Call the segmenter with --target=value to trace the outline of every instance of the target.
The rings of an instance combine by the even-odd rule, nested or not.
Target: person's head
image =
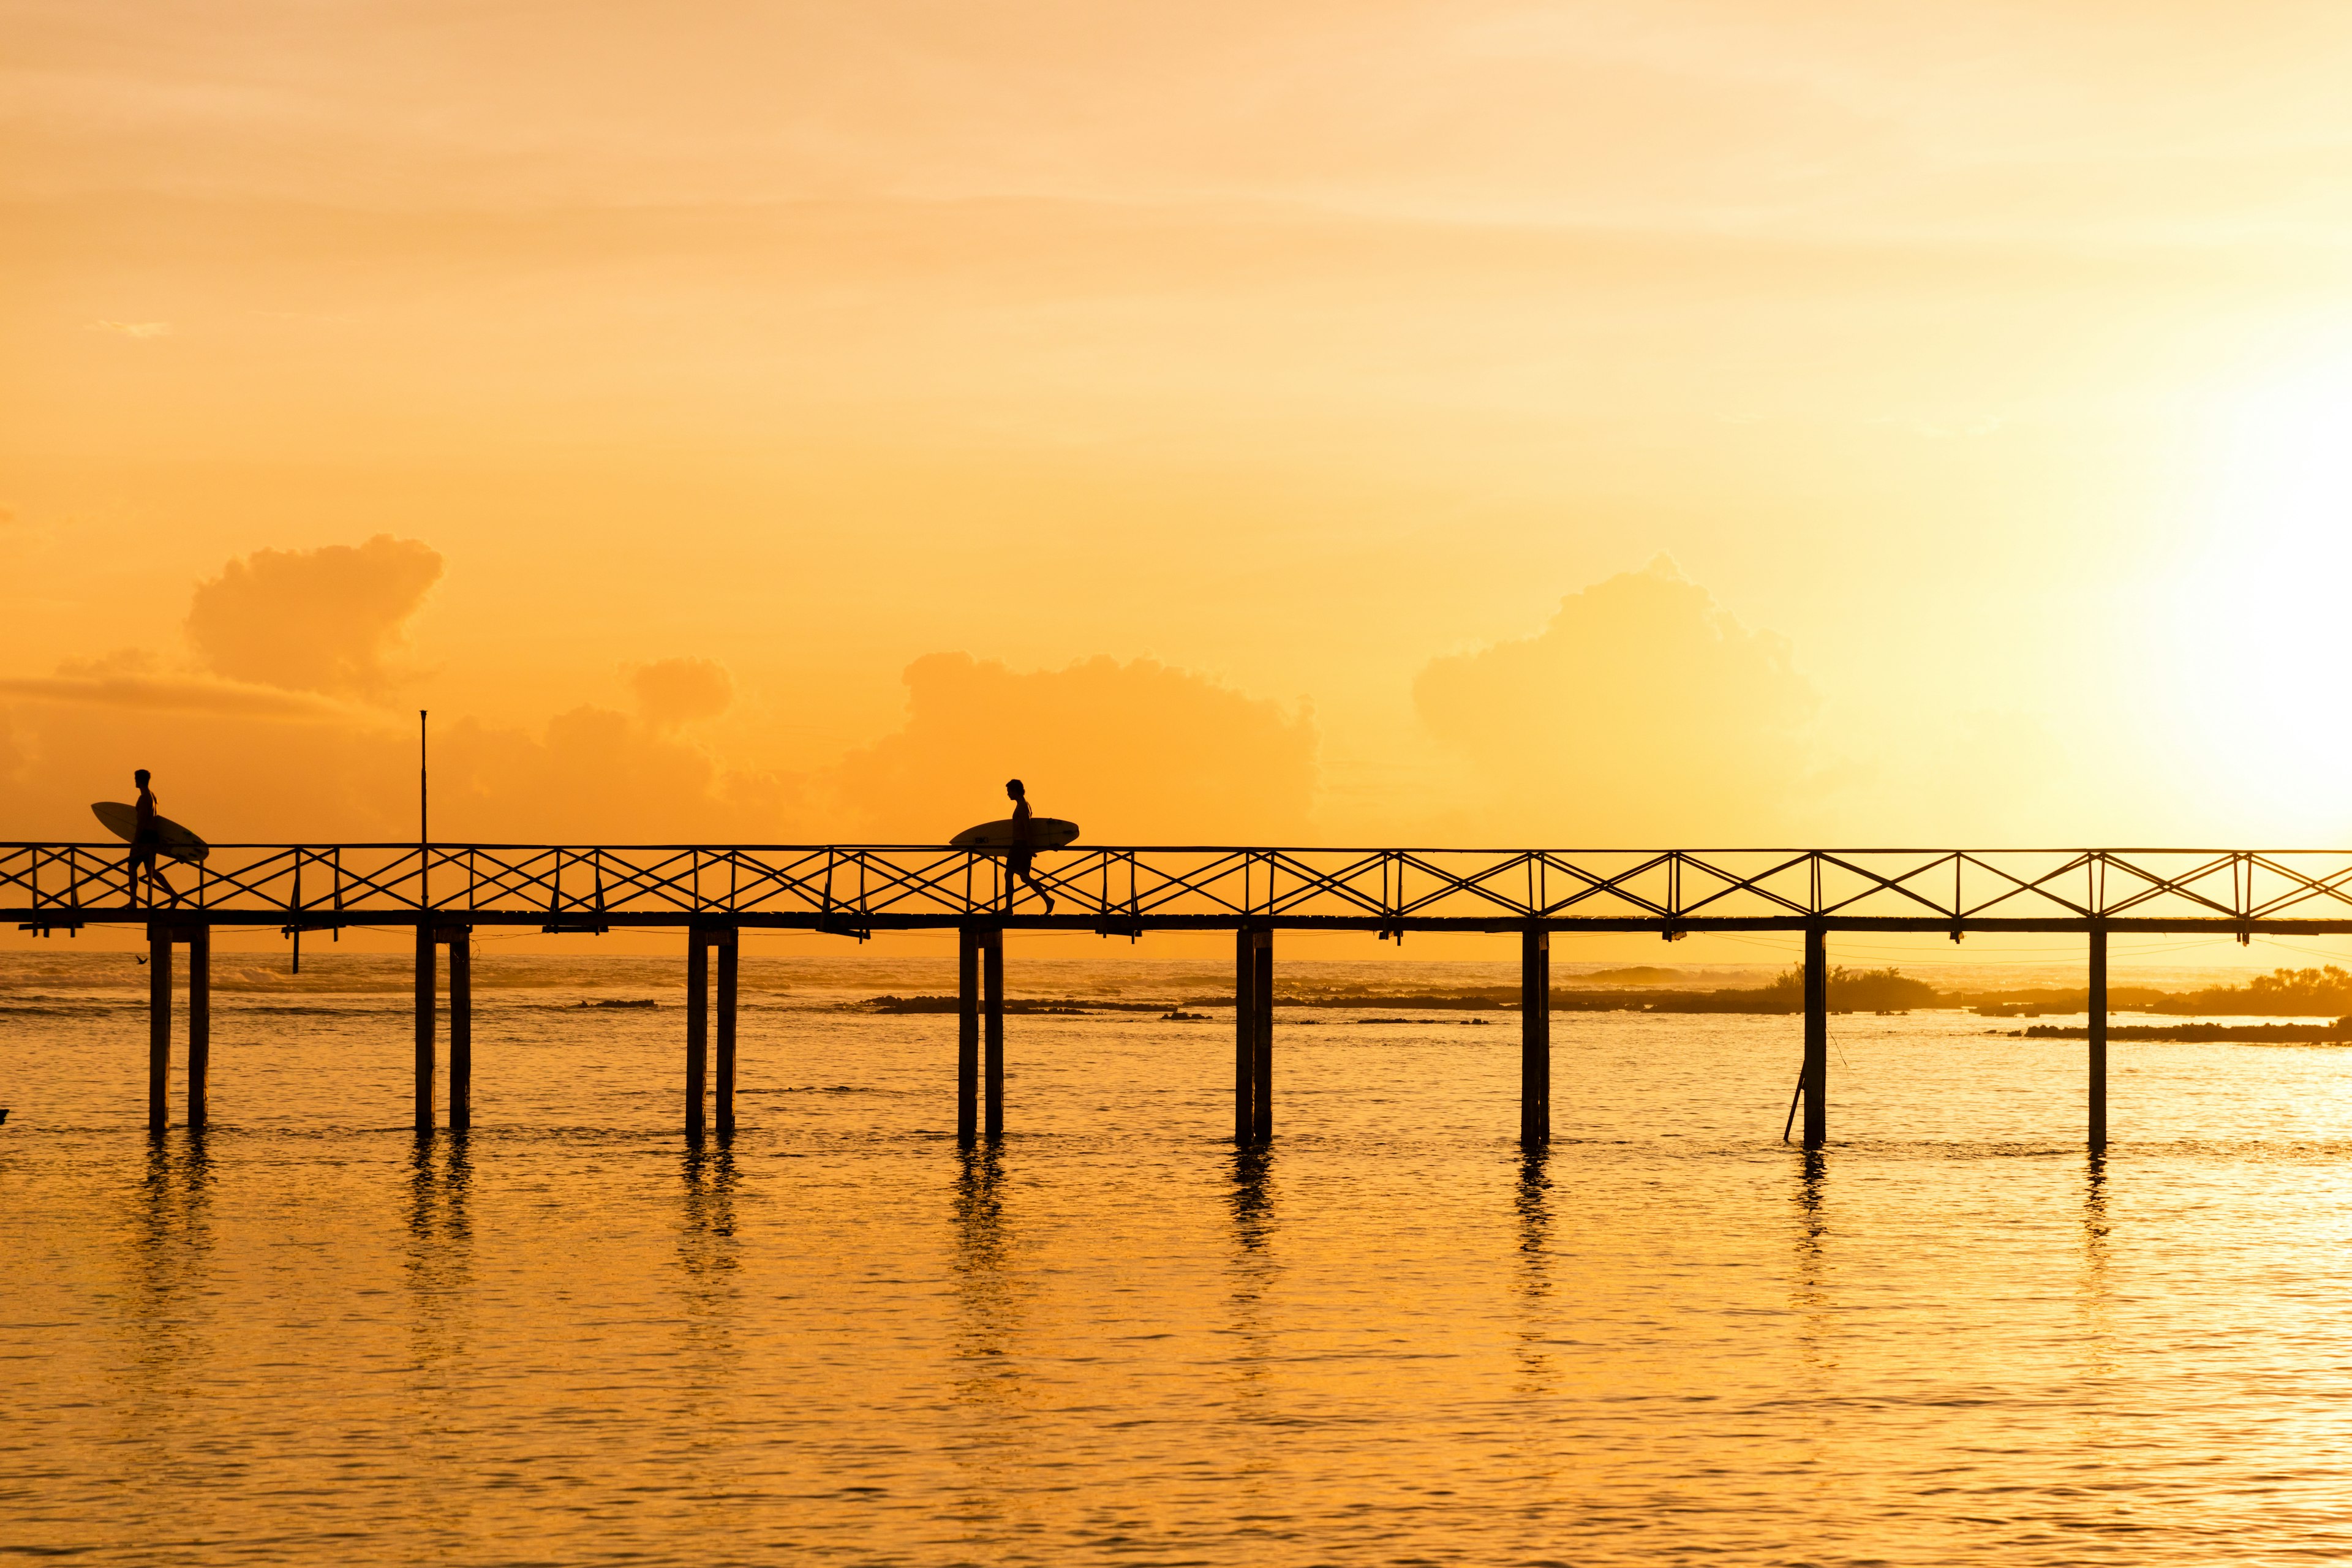
[[[140,788],[144,789],[149,785],[151,775],[149,770],[142,768],[134,771],[134,782]]]
[[[1005,790],[1009,797],[1017,800],[1023,799],[1026,792],[1022,780],[1016,778],[1007,781]]]

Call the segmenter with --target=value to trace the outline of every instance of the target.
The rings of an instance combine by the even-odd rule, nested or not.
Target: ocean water
[[[300,982],[223,962],[208,1133],[143,1134],[144,999],[130,959],[0,959],[1,1554],[121,1563],[2269,1563],[2352,1555],[2352,1062],[2333,1047],[2117,1043],[2108,1155],[2084,1154],[2081,1042],[2013,1040],[1954,1012],[1833,1019],[1830,1150],[1811,1157],[1780,1142],[1800,1050],[1794,1018],[1559,1015],[1554,1142],[1533,1158],[1516,1147],[1517,1032],[1508,1016],[1285,1008],[1276,1016],[1277,1138],[1263,1154],[1230,1147],[1231,1014],[1193,1024],[1122,1012],[1010,1019],[1007,1138],[979,1152],[953,1141],[954,1017],[859,1013],[858,997],[949,987],[942,964],[747,961],[739,1136],[690,1151],[678,1136],[682,1025],[675,963],[478,959],[475,1131],[419,1141],[408,1130],[407,976],[398,960],[312,961]],[[1015,994],[1199,1004],[1230,985],[1220,965],[1013,964]],[[1386,984],[1508,980],[1503,965],[1381,969]],[[1290,965],[1284,983],[1350,984],[1369,966]]]

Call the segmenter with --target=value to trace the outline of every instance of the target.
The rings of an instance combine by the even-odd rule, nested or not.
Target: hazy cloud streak
[[[245,716],[347,721],[354,717],[352,710],[331,700],[281,689],[195,678],[117,676],[100,677],[59,676],[45,678],[0,678],[0,698],[90,706]]]

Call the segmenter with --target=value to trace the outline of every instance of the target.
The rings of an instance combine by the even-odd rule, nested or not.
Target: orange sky
[[[0,837],[90,837],[87,807],[153,766],[167,809],[218,840],[409,833],[413,711],[435,710],[446,837],[933,839],[996,812],[1008,772],[1097,841],[2336,842],[2352,839],[2336,629],[2350,578],[2352,10],[2304,5],[1407,4],[1185,5],[224,4],[8,4],[0,349]]]

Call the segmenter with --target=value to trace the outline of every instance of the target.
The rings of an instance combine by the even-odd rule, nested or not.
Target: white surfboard
[[[1022,847],[1017,823],[1009,818],[977,825],[961,832],[950,841],[950,847],[989,851],[1004,851]],[[1027,847],[1037,851],[1066,847],[1079,836],[1079,826],[1069,820],[1035,816],[1028,824]]]
[[[158,816],[155,820],[160,853],[172,859],[188,863],[201,863],[209,854],[209,845],[192,831],[170,819]],[[93,803],[91,809],[102,825],[126,841],[134,840],[137,828],[137,810],[134,805],[117,802]]]

